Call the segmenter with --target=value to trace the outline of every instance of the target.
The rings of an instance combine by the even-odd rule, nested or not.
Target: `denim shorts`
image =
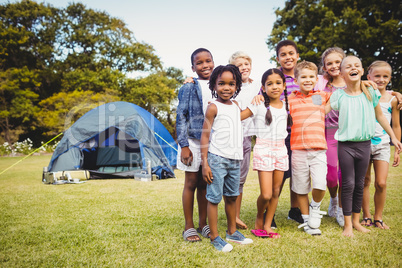
[[[239,196],[240,172],[240,164],[241,160],[235,160],[222,157],[208,152],[208,163],[210,167],[213,176],[213,180],[211,184],[207,185],[207,189],[206,199],[210,202],[214,204],[218,204],[222,200],[222,196]]]

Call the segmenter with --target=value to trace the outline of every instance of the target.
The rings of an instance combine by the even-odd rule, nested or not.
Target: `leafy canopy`
[[[361,58],[365,69],[375,60],[383,60],[389,62],[393,69],[393,75],[392,82],[394,90],[400,91],[402,83],[400,79],[402,68],[402,44],[400,38],[402,34],[401,22],[402,2],[398,0],[368,1],[358,0],[341,0],[337,1],[329,0],[290,0],[285,3],[285,8],[276,10],[277,19],[267,42],[268,47],[274,50],[277,43],[284,39],[293,40],[297,43],[301,58],[318,64],[322,53],[329,47],[338,46],[345,50],[347,54],[353,54]]]
[[[65,8],[54,8],[52,5],[26,0],[20,2],[1,4],[0,10],[0,142],[5,141],[12,143],[22,136],[29,137],[37,142],[42,139],[61,132],[84,113],[83,107],[92,108],[107,102],[120,100],[129,101],[141,106],[151,112],[174,133],[174,120],[171,116],[173,109],[173,102],[176,98],[178,88],[182,79],[182,71],[174,68],[164,69],[160,60],[151,45],[136,41],[133,34],[122,20],[112,17],[105,12],[92,10],[80,3],[71,3]],[[143,74],[138,78],[132,78],[132,73]]]

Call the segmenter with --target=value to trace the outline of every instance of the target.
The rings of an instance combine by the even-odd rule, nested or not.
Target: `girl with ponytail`
[[[261,81],[263,91],[264,103],[257,105],[250,104],[241,114],[242,120],[253,115],[254,124],[256,132],[256,143],[254,147],[253,162],[253,169],[258,171],[260,187],[260,195],[257,200],[257,214],[255,224],[255,229],[251,230],[253,234],[259,237],[279,238],[281,236],[272,230],[271,225],[277,205],[284,172],[288,170],[289,164],[287,150],[285,143],[285,139],[288,134],[287,130],[292,124],[292,118],[289,111],[285,78],[282,72],[278,69],[273,68],[266,71],[263,75]],[[285,96],[284,101],[280,99],[283,92]],[[264,210],[268,209],[264,221]]]

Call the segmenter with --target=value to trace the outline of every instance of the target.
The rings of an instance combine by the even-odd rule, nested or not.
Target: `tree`
[[[267,44],[270,49],[275,49],[276,44],[283,39],[290,39],[297,42],[301,58],[318,64],[322,53],[327,47],[337,46],[343,48],[347,54],[354,54],[362,59],[363,65],[367,68],[374,60],[384,60],[391,64],[393,71],[392,85],[394,90],[402,91],[402,83],[400,79],[402,69],[402,44],[400,38],[402,34],[401,23],[402,2],[398,0],[371,1],[355,0],[342,0],[338,1],[326,0],[290,0],[285,2],[285,8],[276,10],[277,19],[273,27],[271,34],[268,38]]]
[[[112,91],[107,94],[96,93],[92,91],[84,91],[77,90],[70,92],[61,92],[53,95],[53,96],[41,101],[39,105],[42,109],[37,112],[38,120],[38,124],[42,126],[47,126],[44,130],[46,135],[52,137],[66,130],[78,119],[87,112],[96,107],[109,102],[118,101],[119,99],[116,93]]]
[[[171,117],[172,103],[177,95],[176,88],[181,77],[181,71],[173,68],[164,69],[152,46],[138,41],[122,20],[112,17],[105,12],[95,11],[80,3],[73,3],[65,8],[58,9],[46,4],[28,0],[23,0],[19,2],[0,5],[0,116],[1,138],[11,143],[17,140],[19,135],[27,137],[29,133],[44,136],[59,133],[71,118],[76,119],[82,113],[75,113],[70,117],[73,106],[84,107],[93,107],[93,104],[117,100],[130,100],[152,112],[150,104],[158,103],[170,108],[157,108],[154,114],[170,125],[174,126],[174,121]],[[131,78],[133,73],[145,75],[139,78]],[[173,127],[167,127],[173,132]]]
[[[173,136],[176,136],[175,127],[175,119],[173,116],[176,106],[174,102],[177,97],[177,90],[184,80],[181,70],[171,67],[166,70],[155,73],[143,78],[128,80],[122,96],[122,100],[134,103],[144,108],[153,114],[168,130]]]

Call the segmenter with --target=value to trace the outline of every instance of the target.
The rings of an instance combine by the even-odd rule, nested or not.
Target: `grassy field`
[[[392,229],[382,230],[372,227],[369,234],[355,233],[355,238],[346,238],[341,235],[342,230],[337,224],[335,219],[324,216],[321,229],[324,235],[317,237],[312,237],[297,229],[297,223],[286,219],[289,206],[289,188],[287,184],[279,201],[276,218],[281,239],[256,239],[247,229],[243,233],[254,240],[254,244],[245,246],[235,245],[233,251],[227,254],[215,251],[206,238],[198,243],[186,243],[181,236],[184,226],[181,201],[184,173],[176,170],[177,179],[173,179],[150,182],[139,182],[132,179],[120,180],[90,180],[82,184],[44,185],[41,181],[42,167],[47,166],[50,156],[32,156],[0,175],[0,267],[204,267],[401,267],[402,245],[401,209],[402,167],[391,168],[388,180],[388,196],[383,219]],[[256,199],[259,193],[259,187],[256,173],[251,171],[245,187],[242,211],[242,217],[249,226],[253,226],[256,212]],[[219,232],[224,236],[226,221],[223,204],[219,206]],[[22,158],[9,158],[1,157],[0,162],[0,172]],[[327,209],[330,196],[327,192],[321,209]],[[372,185],[371,193],[375,193]]]

